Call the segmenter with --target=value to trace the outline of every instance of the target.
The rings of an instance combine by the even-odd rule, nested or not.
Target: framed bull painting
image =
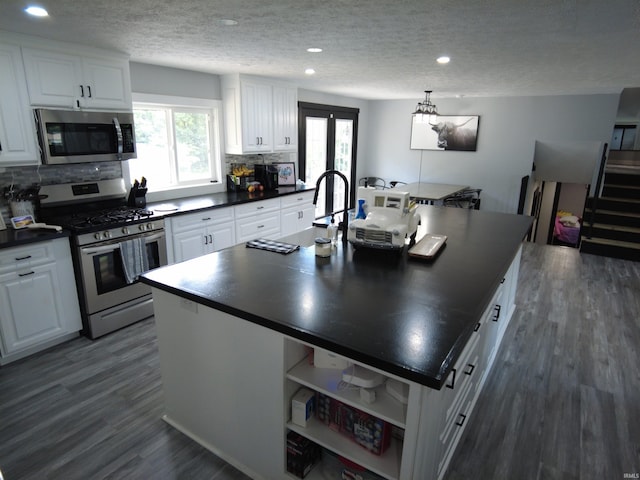
[[[411,143],[410,149],[429,150],[452,151],[476,151],[479,121],[479,116],[451,116],[441,115],[437,116],[435,121],[429,121],[427,116],[423,116],[424,120],[423,122],[419,115],[413,115],[412,120]]]

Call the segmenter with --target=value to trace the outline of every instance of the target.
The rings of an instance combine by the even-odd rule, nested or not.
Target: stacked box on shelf
[[[381,455],[390,445],[392,428],[390,424],[372,415],[366,413],[354,407],[349,406],[331,397],[318,393],[316,405],[318,418],[331,428],[347,436],[360,445],[376,455]]]
[[[293,431],[289,431],[287,435],[287,471],[300,478],[304,478],[309,473],[313,467],[320,459],[321,447],[303,436]]]

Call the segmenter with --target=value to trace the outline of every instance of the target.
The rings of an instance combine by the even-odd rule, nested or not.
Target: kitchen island
[[[432,232],[449,236],[446,245],[434,260],[424,262],[399,253],[354,248],[341,241],[329,259],[316,257],[312,239],[319,233],[313,228],[282,240],[301,245],[301,249],[286,255],[239,246],[146,273],[142,281],[152,285],[165,398],[165,420],[254,478],[286,478],[286,432],[297,431],[332,452],[353,460],[383,478],[435,478],[442,476],[488,372],[513,309],[521,242],[532,224],[529,217],[422,205],[419,236]],[[316,420],[305,428],[291,423],[290,398],[303,385],[384,420],[397,430],[390,449],[378,457]],[[307,356],[312,348],[323,349],[381,374],[407,388],[407,405],[388,395],[384,386],[376,388],[376,401],[368,405],[352,392],[337,389],[340,371],[310,367]]]

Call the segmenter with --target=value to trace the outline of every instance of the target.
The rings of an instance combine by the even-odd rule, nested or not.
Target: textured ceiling
[[[636,0],[404,0],[106,0],[45,0],[39,3],[48,9],[51,17],[43,19],[29,18],[22,12],[27,0],[0,0],[0,29],[125,52],[135,61],[215,73],[240,72],[293,80],[303,88],[367,99],[419,99],[426,88],[434,91],[434,97],[619,93],[623,88],[640,86],[640,2]],[[434,61],[442,53],[451,56],[451,62],[443,67]],[[237,19],[237,26],[222,26],[220,19]],[[318,55],[305,52],[311,46],[324,48]],[[310,77],[303,74],[305,67],[313,67],[317,73]]]

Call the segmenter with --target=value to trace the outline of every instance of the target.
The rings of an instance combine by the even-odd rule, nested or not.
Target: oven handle
[[[83,254],[89,254],[87,255],[103,253],[115,250],[120,249],[120,243],[114,243],[109,245],[94,247],[86,247],[80,249]],[[161,238],[165,236],[164,232],[145,237],[146,243],[152,242]]]

